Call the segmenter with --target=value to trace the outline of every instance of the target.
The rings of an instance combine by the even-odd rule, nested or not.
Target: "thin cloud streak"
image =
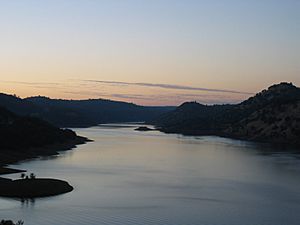
[[[229,99],[225,96],[221,95],[217,95],[211,94],[213,95],[191,94],[182,94],[174,93],[173,95],[167,94],[146,95],[140,94],[123,94],[109,93],[94,91],[67,91],[64,93],[70,93],[76,95],[97,96],[101,99],[107,99],[119,101],[121,100],[129,102],[132,102],[132,100],[140,100],[147,104],[143,104],[136,102],[134,104],[145,105],[179,105],[187,101],[196,101],[201,103],[210,105],[217,104],[232,104],[240,102],[240,100]],[[164,102],[171,102],[174,104],[159,104]],[[156,99],[156,104],[151,104],[153,101],[153,99]]]
[[[241,102],[247,98],[250,93],[230,90],[209,89],[167,84],[137,83],[110,81],[73,79],[63,80],[56,82],[31,82],[0,80],[0,83],[7,83],[16,84],[11,87],[11,91],[7,91],[10,93],[14,93],[16,88],[20,88],[24,92],[28,92],[32,94],[20,94],[24,97],[39,95],[42,95],[57,98],[78,99],[95,98],[110,99],[120,101],[132,102],[141,105],[179,105],[187,101],[197,101],[206,104],[228,104]],[[148,90],[145,92],[140,90],[141,86],[144,89],[160,88],[163,90]],[[131,90],[127,90],[129,86]]]
[[[7,83],[12,83],[26,85],[32,86],[33,85],[51,85],[55,86],[57,85],[61,85],[61,83],[47,82],[31,82],[17,81],[1,80],[0,81],[0,82]]]
[[[233,90],[219,89],[213,89],[197,87],[187,86],[177,85],[169,84],[165,84],[145,83],[134,83],[126,82],[112,81],[92,80],[84,80],[82,81],[89,82],[100,83],[107,84],[126,85],[136,86],[153,87],[168,89],[183,90],[205,91],[210,92],[214,92],[229,93],[236,94],[251,95],[254,93],[238,91]]]

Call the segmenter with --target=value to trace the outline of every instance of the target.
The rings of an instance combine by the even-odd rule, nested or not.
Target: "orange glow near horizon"
[[[251,93],[234,93],[234,91],[228,90],[218,90],[211,89],[205,90],[189,90],[190,86],[180,86],[174,85],[169,88],[169,85],[163,88],[159,86],[161,84],[154,84],[144,83],[140,86],[133,83],[133,84],[105,83],[101,83],[77,80],[69,80],[68,82],[54,83],[32,82],[34,83],[24,82],[2,81],[0,84],[1,91],[8,94],[16,95],[22,98],[39,95],[60,99],[72,99],[77,100],[93,98],[98,98],[130,102],[141,105],[163,106],[164,105],[176,106],[188,101],[197,101],[204,104],[212,104],[235,103],[242,101],[252,95]]]
[[[44,95],[53,98],[75,99],[102,98],[131,102],[143,105],[178,105],[185,101],[197,101],[208,104],[221,103],[233,103],[241,101],[273,84],[285,81],[300,86],[300,45],[299,14],[300,2],[291,0],[281,1],[237,1],[233,0],[223,1],[170,0],[162,1],[138,1],[134,0],[114,1],[89,1],[81,0],[37,1],[29,0],[27,1],[4,1],[0,3],[0,92],[15,94],[24,97],[38,95]],[[89,82],[85,80],[113,81],[115,82]],[[221,90],[231,90],[234,92],[225,92]],[[135,85],[142,82],[147,85]],[[233,93],[238,91],[246,93]]]

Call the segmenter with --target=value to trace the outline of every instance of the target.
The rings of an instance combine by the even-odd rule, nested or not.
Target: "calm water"
[[[134,131],[132,127],[96,127],[85,129],[77,129],[78,133],[96,141],[85,145],[56,157],[26,162],[12,167],[16,168],[25,169],[42,177],[51,177],[64,179],[70,182],[75,188],[73,192],[60,196],[23,202],[16,200],[0,198],[0,218],[21,219],[25,221],[25,225],[100,225],[104,224],[115,225],[246,225],[298,225],[300,220],[300,161],[297,154],[285,154],[279,151],[273,153],[269,147],[257,146],[251,143],[215,137],[185,137],[178,135],[169,135],[156,132],[143,133]],[[10,175],[7,177],[15,177],[20,175]]]

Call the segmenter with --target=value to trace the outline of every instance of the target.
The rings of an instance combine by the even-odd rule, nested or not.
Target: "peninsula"
[[[83,144],[89,141],[87,138],[79,136],[71,130],[58,128],[40,119],[29,117],[18,116],[11,112],[3,108],[0,108],[0,175],[4,174],[24,172],[23,170],[18,170],[10,168],[6,165],[18,162],[22,160],[30,159],[42,156],[48,156],[60,154],[57,152],[71,149],[80,144]],[[0,178],[0,196],[11,197],[29,198],[50,196],[64,193],[72,191],[74,188],[64,181],[53,179],[24,179],[12,180],[4,178]]]

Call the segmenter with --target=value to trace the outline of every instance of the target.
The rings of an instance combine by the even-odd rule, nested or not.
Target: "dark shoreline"
[[[21,170],[10,168],[4,167],[0,167],[0,175],[4,175],[9,174],[19,173],[26,172],[26,170]],[[1,180],[1,176],[0,178]]]
[[[210,132],[202,131],[188,131],[168,130],[164,129],[160,127],[155,127],[155,129],[163,133],[168,134],[177,134],[185,136],[195,136],[199,137],[204,136],[214,136],[223,138],[227,138],[240,141],[245,141],[260,145],[268,145],[276,148],[293,148],[297,149],[300,154],[300,142],[298,143],[292,143],[287,141],[275,140],[274,140],[252,139],[247,137],[243,137],[235,135],[232,135],[220,132],[216,132],[208,131]]]
[[[54,179],[47,179],[43,178],[33,179],[19,179],[15,180],[0,178],[0,197],[15,198],[27,199],[53,196],[70,192],[74,189],[68,182],[62,180]]]
[[[9,165],[21,162],[21,161],[35,159],[39,157],[52,156],[59,155],[60,150],[61,151],[66,151],[71,150],[75,148],[79,145],[85,144],[92,141],[85,137],[77,136],[76,138],[68,140],[62,143],[56,143],[51,145],[43,146],[45,147],[30,148],[29,151],[24,152],[26,153],[18,152],[5,151],[0,152],[1,159],[0,160],[0,175],[16,173],[25,172],[27,172],[23,170],[20,170],[11,168],[7,168]]]
[[[154,131],[157,129],[153,129],[146,126],[141,126],[133,130],[138,131],[145,132],[150,131]]]
[[[48,197],[66,193],[73,191],[74,188],[67,182],[62,180],[55,179],[37,178],[39,179],[33,178],[20,179],[14,180],[0,177],[0,197],[17,198],[23,199],[32,198]],[[20,162],[26,160],[34,159],[39,157],[48,156],[59,155],[59,151],[64,151],[71,150],[75,148],[79,145],[92,141],[87,138],[78,136],[77,137],[68,140],[62,143],[58,143],[42,147],[36,148],[31,148],[28,155],[28,150],[26,152],[27,154],[19,154],[8,152],[1,153],[0,175],[16,173],[27,172],[24,170],[20,170],[11,168],[7,168],[8,165]]]

